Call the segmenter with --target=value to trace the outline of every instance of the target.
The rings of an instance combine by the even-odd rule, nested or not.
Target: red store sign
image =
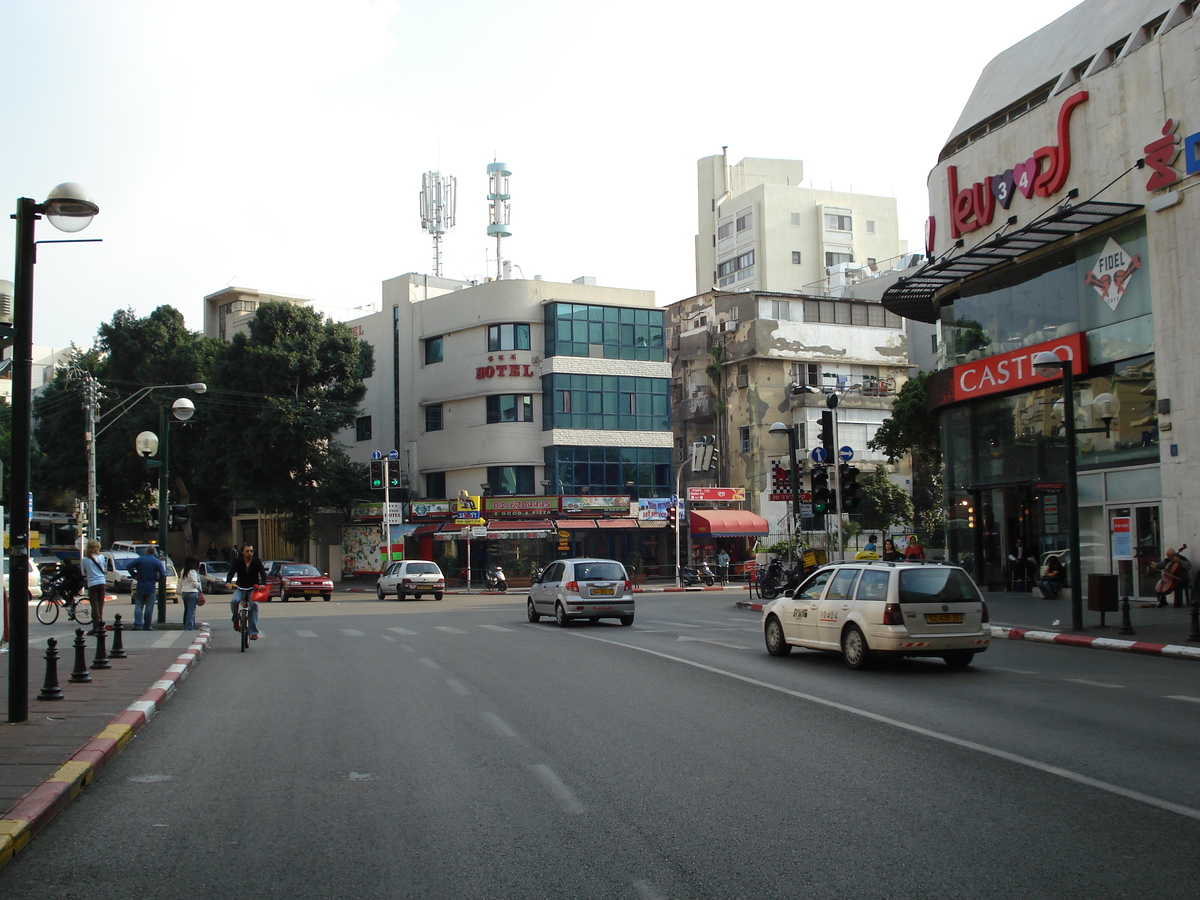
[[[1057,372],[1049,378],[1044,378],[1035,371],[1032,360],[1038,353],[1050,351],[1063,360],[1072,360],[1072,374],[1077,376],[1087,372],[1086,338],[1081,332],[952,368],[954,377],[953,398],[955,402],[1026,388],[1039,387],[1060,377]]]

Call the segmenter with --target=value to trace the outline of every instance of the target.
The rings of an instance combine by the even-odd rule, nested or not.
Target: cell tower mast
[[[442,276],[441,242],[443,235],[455,225],[456,178],[439,172],[428,172],[422,175],[422,189],[420,195],[420,206],[423,230],[432,235],[434,248],[433,263],[433,274],[437,277]]]
[[[503,280],[503,259],[501,249],[501,238],[511,236],[509,220],[510,212],[508,179],[511,174],[504,163],[494,162],[486,167],[489,178],[490,223],[487,228],[487,235],[496,237],[496,257],[497,269],[496,280]]]

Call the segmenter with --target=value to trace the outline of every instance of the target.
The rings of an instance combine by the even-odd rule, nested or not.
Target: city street
[[[262,639],[242,655],[220,601],[204,608],[215,628],[213,646],[167,708],[0,875],[0,896],[47,899],[84,897],[689,898],[1103,898],[1192,896],[1200,875],[1195,850],[1200,833],[1200,666],[1190,662],[999,640],[965,672],[932,660],[911,660],[853,673],[835,656],[799,650],[780,660],[765,654],[757,613],[735,610],[731,594],[640,594],[634,626],[529,624],[519,590],[505,596],[448,595],[442,602],[379,602],[370,594],[338,593],[333,601],[263,605]]]

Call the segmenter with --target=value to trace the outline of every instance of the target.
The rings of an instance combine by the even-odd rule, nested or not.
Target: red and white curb
[[[1200,645],[1192,646],[1154,643],[1150,642],[1121,640],[1103,637],[1091,637],[1055,632],[1039,631],[1003,626],[991,626],[992,636],[999,639],[1020,640],[1047,643],[1176,658],[1200,660]]]
[[[211,638],[211,627],[205,622],[193,642],[146,692],[78,751],[44,782],[25,795],[0,821],[0,868],[4,865],[91,781],[96,775],[163,706],[207,649]]]

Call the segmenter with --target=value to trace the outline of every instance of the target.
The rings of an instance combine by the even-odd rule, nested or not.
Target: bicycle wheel
[[[49,625],[54,623],[58,619],[60,606],[58,602],[52,598],[42,598],[38,603],[36,609],[36,618],[43,624]]]
[[[73,609],[75,621],[83,625],[88,625],[92,623],[93,614],[90,599],[86,597],[82,597],[75,601]]]
[[[248,648],[250,639],[249,632],[249,604],[239,607],[240,631],[240,642],[241,652],[245,652]]]

